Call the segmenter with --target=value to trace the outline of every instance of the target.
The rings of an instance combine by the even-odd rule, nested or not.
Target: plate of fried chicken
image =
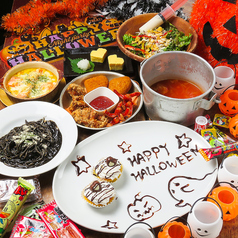
[[[87,93],[84,82],[89,79],[94,77],[103,76],[107,78],[109,82],[113,79],[117,78],[124,77],[124,75],[116,72],[102,71],[98,71],[96,72],[91,72],[77,77],[68,83],[62,91],[60,98],[60,106],[66,110],[71,114],[75,121],[78,126],[86,129],[97,130],[101,130],[115,126],[119,124],[124,123],[132,119],[140,110],[143,104],[143,97],[142,92],[138,83],[131,79],[131,86],[129,91],[125,94],[119,94],[120,101],[117,107],[114,112],[109,113],[99,114],[87,105],[84,101],[84,97]],[[130,109],[127,105],[133,105]]]

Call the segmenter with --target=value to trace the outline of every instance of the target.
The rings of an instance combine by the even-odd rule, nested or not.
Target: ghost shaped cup
[[[128,227],[124,234],[124,238],[155,238],[156,236],[154,231],[152,227],[148,224],[144,222],[137,222],[135,223],[134,223]]]
[[[236,81],[235,77],[235,73],[230,67],[226,66],[218,66],[214,68],[214,72],[216,77],[216,81],[214,87],[213,92],[217,93],[217,97],[218,97],[228,89],[234,89]]]
[[[233,184],[238,190],[238,155],[236,154],[230,154],[226,157],[225,157],[219,167],[218,174],[218,182],[223,182],[221,181],[227,182]]]
[[[190,212],[188,214],[187,221],[190,225],[191,230],[193,238],[202,238],[204,237],[209,238],[213,238],[218,237],[222,228],[223,224],[223,213],[221,208],[219,204],[214,199],[207,197],[202,197],[195,202],[191,208]],[[208,199],[212,199],[215,203],[208,201]],[[206,199],[204,200],[201,199]]]

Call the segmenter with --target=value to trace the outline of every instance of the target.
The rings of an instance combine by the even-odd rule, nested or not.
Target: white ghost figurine
[[[225,66],[219,66],[214,68],[214,72],[216,77],[216,81],[213,90],[213,92],[217,93],[217,97],[218,97],[227,90],[234,89],[236,80],[235,78],[235,74],[233,70],[229,67]]]
[[[225,182],[229,183],[233,185],[238,189],[238,155],[236,154],[229,154],[222,162],[219,167],[218,174],[218,182]]]
[[[189,213],[188,214],[187,221],[190,226],[192,234],[192,237],[197,238],[214,238],[219,236],[220,232],[222,229],[223,223],[223,219],[222,210],[214,203],[208,200],[209,198],[205,201],[201,201],[201,199],[198,199],[193,205]]]

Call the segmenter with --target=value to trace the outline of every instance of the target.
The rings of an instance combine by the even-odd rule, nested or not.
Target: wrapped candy
[[[18,186],[13,193],[6,204],[2,210],[0,214],[0,237],[3,237],[7,229],[11,222],[18,213],[20,209],[25,202],[30,193],[36,188],[33,185],[22,178],[18,178]]]
[[[230,143],[215,147],[211,148],[203,148],[199,149],[199,152],[203,157],[206,161],[210,161],[211,159],[216,158],[216,157],[224,154],[229,153],[233,151],[237,151],[238,149],[238,142],[234,142],[236,143]]]
[[[18,180],[16,179],[1,179],[0,182],[0,208],[1,206],[3,207],[7,201],[8,201],[12,194],[18,186]],[[37,177],[34,178],[26,179],[26,181],[33,185],[35,188],[30,194],[27,199],[26,202],[31,202],[35,201],[40,200],[42,196],[41,193],[40,183]]]
[[[43,221],[19,215],[12,230],[12,232],[10,238],[17,238],[26,237],[31,238],[35,237],[48,238],[53,238],[52,234],[51,233],[46,226]]]
[[[53,236],[53,237],[58,238],[64,237],[71,238],[84,238],[83,234],[81,232],[76,226],[60,209],[57,205],[55,201],[52,201],[41,208],[37,210],[37,212],[48,228],[51,232]]]

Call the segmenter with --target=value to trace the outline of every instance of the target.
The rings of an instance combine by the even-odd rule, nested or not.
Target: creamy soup
[[[14,96],[21,98],[35,98],[46,94],[49,92],[57,85],[58,81],[56,76],[51,72],[50,71],[43,68],[29,68],[31,69],[27,69],[20,71],[11,77],[6,86],[8,91]]]

